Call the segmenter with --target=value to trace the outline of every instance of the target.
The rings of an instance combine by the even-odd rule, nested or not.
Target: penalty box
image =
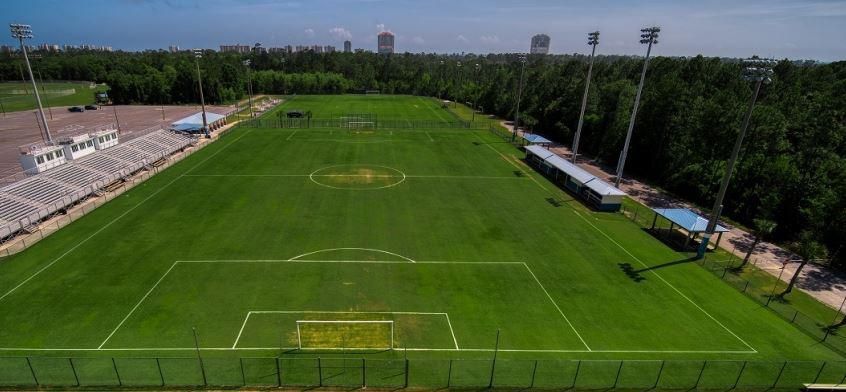
[[[537,350],[586,350],[586,344],[534,274],[525,263],[445,262],[394,262],[237,260],[177,261],[149,290],[103,343],[101,348],[189,348],[193,346],[192,326],[197,328],[201,348],[297,348],[296,329],[298,320],[392,320],[396,331],[395,349],[401,346],[423,350],[490,349],[494,346],[497,329],[501,330],[500,349]]]

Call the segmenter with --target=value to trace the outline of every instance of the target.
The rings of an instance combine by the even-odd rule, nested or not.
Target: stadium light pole
[[[38,107],[38,111],[46,134],[48,143],[52,143],[52,138],[44,112],[37,86],[33,74],[24,42],[24,39],[29,39],[33,38],[32,30],[30,25],[12,23],[10,26],[11,36],[19,41],[20,45],[22,51],[33,88]]]
[[[527,61],[526,59],[526,55],[522,53],[518,55],[518,58],[521,63],[521,68],[520,77],[518,83],[518,88],[514,121],[511,142],[515,142],[519,126],[519,116],[520,104],[522,92],[525,67]]]
[[[619,189],[622,178],[625,164],[633,130],[647,70],[652,47],[653,45],[658,43],[658,34],[660,31],[660,27],[655,26],[641,29],[641,38],[640,43],[648,45],[647,51],[637,92],[623,149],[621,153],[617,168],[615,182],[615,186]]]
[[[248,60],[244,60],[243,64],[247,67],[248,81],[249,104],[250,108],[250,118],[254,117],[253,108],[253,95],[251,79],[251,69],[250,71],[251,60],[247,59]]]
[[[726,166],[719,190],[715,200],[703,238],[697,250],[697,258],[704,257],[710,239],[714,233],[723,207],[723,202],[739,153],[744,138],[762,85],[770,83],[772,79],[773,72],[772,68],[775,62],[770,59],[764,59],[754,56],[743,61],[744,70],[742,76],[744,80],[754,82],[754,88],[741,128],[734,145],[731,156]]]
[[[481,64],[477,63],[475,65],[475,78],[474,82],[476,86],[475,86],[478,90],[479,88],[479,76],[481,68]],[[472,113],[472,120],[470,121],[475,121],[476,107],[478,99],[478,94],[474,94],[473,97],[473,101],[471,109]]]
[[[199,64],[199,60],[202,56],[203,50],[201,49],[194,49],[193,51],[195,59],[196,67],[198,78],[199,89],[201,101],[202,113],[203,127],[203,131],[206,137],[210,138],[207,121],[204,99],[203,91],[201,74]]]
[[[462,65],[460,61],[458,61],[456,70],[457,72],[457,90],[454,96],[453,105],[453,107],[457,107],[457,102],[459,99],[459,95],[461,92],[461,84],[463,83],[461,69],[462,71]]]
[[[575,165],[577,161],[578,149],[583,122],[588,96],[596,47],[598,44],[599,31],[595,31],[588,34],[588,45],[592,46],[592,51],[590,56],[588,72],[587,73],[585,88],[581,105],[579,120],[572,147],[572,161]]]

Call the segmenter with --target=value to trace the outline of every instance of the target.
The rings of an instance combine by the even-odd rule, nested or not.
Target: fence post
[[[73,362],[72,358],[69,357],[68,360],[70,366],[74,376],[76,382],[76,386],[79,387],[80,385],[80,383],[78,375],[74,365]]]
[[[707,361],[706,359],[703,363],[702,368],[701,368],[695,384],[692,389],[697,389],[700,382],[705,369],[707,365]]]
[[[776,388],[777,385],[788,363],[789,362],[785,361],[778,374],[771,388]]]
[[[112,357],[113,368],[115,372],[116,377],[118,381],[119,386],[122,386],[122,381],[119,373],[118,370],[115,359],[116,358]]]
[[[619,365],[618,370],[615,377],[615,381],[613,387],[611,388],[616,388],[616,387],[618,383],[621,372],[623,367],[624,362],[625,361],[621,360]]]
[[[450,359],[449,361],[448,374],[447,385],[447,389],[449,389],[451,385],[451,377],[452,371],[453,359]]]
[[[659,385],[663,370],[665,366],[665,360],[661,360],[661,365],[654,384],[649,390],[656,389]]]
[[[571,387],[567,389],[572,389],[576,387],[577,381],[578,376],[580,371],[580,368],[582,361],[578,359],[577,366],[574,376]]]
[[[812,383],[816,383],[821,375],[827,364],[827,362],[823,361],[821,366],[816,375]]]
[[[404,388],[408,388],[409,372],[409,361],[406,357],[404,367],[405,365],[405,367]]]
[[[534,363],[531,380],[529,387],[529,389],[533,388],[535,380],[537,367],[538,367],[538,360],[535,360]]]
[[[725,267],[721,277],[721,279],[725,279],[726,274],[729,268],[727,267]]]
[[[245,373],[244,369],[243,358],[239,357],[240,371],[241,369],[242,378],[242,382],[243,386],[246,386],[246,380]]]
[[[160,382],[163,387],[165,384],[165,380],[163,374],[162,368],[161,367],[160,360],[157,356],[156,358],[157,370],[158,370],[160,377]]]
[[[366,359],[362,357],[361,361],[362,377],[361,381],[362,388],[366,388]]]
[[[280,388],[282,385],[281,377],[281,373],[279,357],[276,357],[275,359],[276,373],[277,380],[277,384]]]
[[[734,384],[730,390],[734,390],[737,386],[741,378],[747,364],[747,361],[744,361],[739,373]]]
[[[745,284],[744,288],[742,292],[745,293],[746,293],[747,290],[750,282],[747,280]]]
[[[31,364],[30,358],[28,357],[26,357],[26,361],[31,372],[32,377],[35,382],[36,386],[40,386],[40,384],[38,380],[35,372]]]
[[[321,359],[319,356],[317,359],[318,368],[319,382],[319,386],[321,387],[323,386],[322,379],[322,368]]]

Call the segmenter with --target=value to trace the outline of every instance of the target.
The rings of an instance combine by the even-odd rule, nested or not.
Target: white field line
[[[26,279],[5,293],[0,298],[0,302],[19,288],[59,261],[98,234],[155,196],[175,182],[182,178],[189,173],[216,155],[248,134],[251,131],[247,130],[246,132],[214,153],[204,159],[151,194],[133,206],[98,229],[92,234],[75,244],[75,245],[52,261],[34,273]]]
[[[341,247],[339,248],[335,248],[323,249],[302,254],[288,259],[290,261],[294,261],[306,256],[327,252],[348,250],[365,251],[381,253],[386,254],[400,258],[413,263],[416,261],[412,259],[393,252],[372,248],[348,247]]]
[[[300,259],[296,260],[284,259],[220,259],[216,260],[180,260],[175,263],[335,263],[339,264],[346,263],[377,264],[411,264],[407,261],[385,261],[363,260],[306,260]],[[477,264],[481,265],[490,264],[507,264],[521,265],[525,263],[521,262],[508,262],[486,261],[481,262],[459,261],[415,261],[414,264]]]
[[[295,131],[291,133],[286,139],[286,141],[292,140],[290,139],[299,131],[297,130],[293,130]]]
[[[530,179],[543,190],[549,192],[547,188],[533,177],[532,174],[525,170],[514,162],[507,156],[497,150],[489,144],[484,141],[475,131],[472,132],[476,135],[479,140],[483,142],[483,144],[499,155],[510,164],[517,169],[522,172],[526,172],[526,176]]]
[[[232,346],[232,349],[235,349],[248,321],[250,316],[253,313],[249,310],[245,318],[237,336]]]
[[[651,273],[673,290],[679,295],[693,305],[702,312],[709,318],[733,336],[751,350],[757,353],[757,350],[708,312],[698,304],[665,279],[654,270],[648,271]],[[649,268],[650,267],[634,255],[619,243],[591,222],[576,211],[574,210],[573,212],[597,231],[645,268]]]
[[[537,277],[525,262],[523,264],[528,272],[529,272],[536,282],[546,295],[551,302],[573,331],[577,336],[581,342],[589,352],[592,351],[586,342],[577,330],[545,288]]]
[[[193,175],[187,175],[184,177],[283,177],[281,178],[290,177],[367,177],[390,178],[399,178],[403,176],[399,175],[360,175],[350,174],[320,175],[298,174],[195,174]],[[436,179],[502,179],[525,180],[530,179],[526,177],[506,176],[484,176],[462,175],[406,175],[405,178]]]
[[[481,349],[471,348],[454,349],[410,348],[394,349],[401,350],[427,352],[491,352],[495,351],[504,352],[533,353],[609,353],[632,354],[756,354],[758,351],[742,350],[595,350],[589,351],[582,349],[567,350],[563,349],[502,349],[496,350],[488,348]],[[0,351],[30,351],[39,352],[44,351],[91,352],[102,351],[106,352],[125,351],[196,351],[196,347],[174,347],[142,348],[134,347],[132,348],[15,348],[0,348]],[[332,349],[300,349],[296,347],[241,347],[237,348],[225,347],[200,347],[201,351],[274,351],[283,350],[334,350]],[[350,348],[336,349],[337,350],[351,350]],[[374,348],[374,350],[384,350],[384,348]]]
[[[448,313],[443,313],[445,315],[451,334],[455,345],[455,349],[459,351],[459,346],[452,326],[451,323]]]
[[[429,133],[428,131],[424,131],[427,136],[430,140],[432,142],[434,142],[435,141]]]
[[[142,303],[154,290],[158,285],[170,272],[177,264],[175,261],[171,266],[155,283],[127,314],[98,347],[98,348],[102,348],[108,341],[126,321]]]

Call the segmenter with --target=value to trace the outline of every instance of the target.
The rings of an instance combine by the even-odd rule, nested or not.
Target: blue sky
[[[618,54],[642,54],[644,50],[638,43],[640,27],[659,25],[663,29],[655,53],[659,55],[696,55],[744,57],[754,54],[771,57],[830,61],[846,59],[846,0],[679,0],[675,1],[597,0],[302,0],[104,0],[62,1],[40,0],[19,1],[3,0],[0,4],[0,14],[5,21],[32,24],[35,34],[34,43],[80,44],[89,43],[130,50],[167,47],[172,44],[185,48],[197,47],[216,48],[221,44],[262,42],[265,46],[316,44],[341,46],[344,39],[350,38],[354,46],[374,50],[376,33],[385,28],[397,34],[397,51],[472,52],[477,53],[527,51],[530,38],[535,32],[551,35],[552,53],[586,52],[586,32],[601,30],[599,53]],[[11,45],[14,41],[5,33],[0,42]]]

